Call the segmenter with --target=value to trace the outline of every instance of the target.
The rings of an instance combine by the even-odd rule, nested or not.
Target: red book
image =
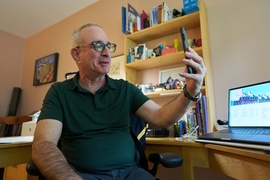
[[[142,29],[149,27],[147,25],[146,27],[145,20],[146,22],[149,18],[148,14],[143,10],[142,11],[142,19],[141,17],[142,25]]]

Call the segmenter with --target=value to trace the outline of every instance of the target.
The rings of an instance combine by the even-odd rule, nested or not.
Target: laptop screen
[[[270,127],[270,81],[264,82],[250,85],[231,89],[229,90],[228,99],[229,97],[228,110],[228,118],[230,127]]]

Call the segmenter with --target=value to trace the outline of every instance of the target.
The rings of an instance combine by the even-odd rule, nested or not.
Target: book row
[[[197,130],[197,134],[200,135],[206,134],[209,133],[208,124],[208,115],[207,104],[207,100],[206,96],[202,96],[202,97],[199,101],[195,103],[195,107],[193,107],[191,108],[189,113],[185,114],[187,115],[187,126],[189,129],[193,127],[195,128],[198,127]]]
[[[122,6],[122,32],[125,34],[130,34],[140,30],[166,22],[178,17],[182,16],[186,14],[183,8],[181,11],[175,8],[171,10],[165,2],[164,1],[163,3],[153,7],[149,12],[144,11],[146,10],[137,11],[132,5],[128,3],[126,7]],[[185,2],[182,3],[185,5]]]

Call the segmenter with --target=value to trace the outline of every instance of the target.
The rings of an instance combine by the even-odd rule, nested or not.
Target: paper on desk
[[[33,137],[35,136],[16,136],[14,137],[1,137],[0,140],[0,144],[16,143],[25,142],[33,142]]]

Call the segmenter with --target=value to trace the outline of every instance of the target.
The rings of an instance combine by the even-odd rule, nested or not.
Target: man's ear
[[[76,63],[80,60],[80,56],[79,51],[77,48],[72,48],[70,51],[70,53]]]

